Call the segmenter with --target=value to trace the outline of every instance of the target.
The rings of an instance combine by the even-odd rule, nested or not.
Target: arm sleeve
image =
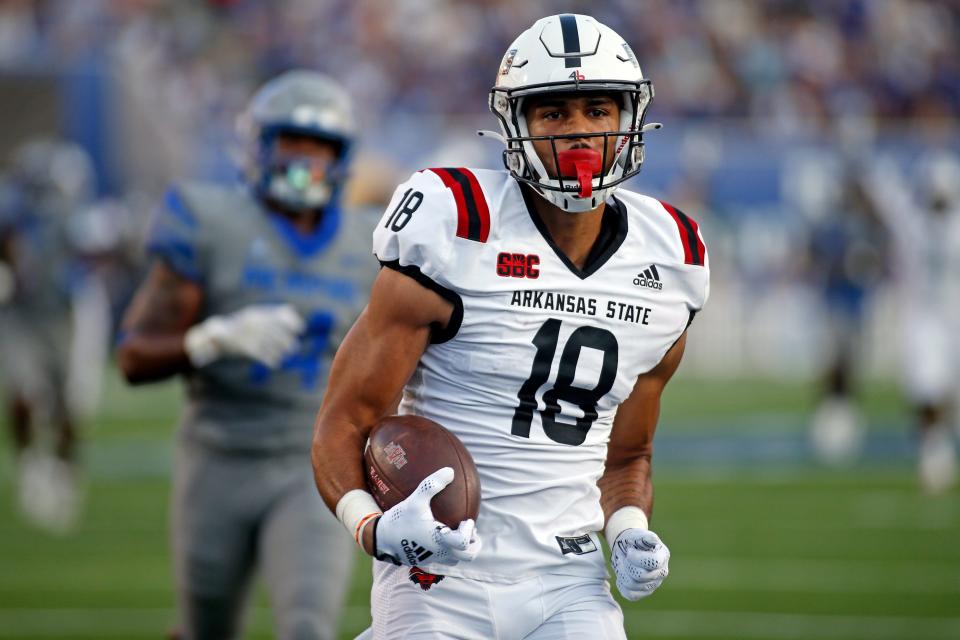
[[[201,219],[191,208],[181,186],[173,186],[167,190],[162,202],[155,212],[148,231],[146,246],[148,254],[160,258],[173,270],[180,275],[196,282],[202,282],[202,230]]]

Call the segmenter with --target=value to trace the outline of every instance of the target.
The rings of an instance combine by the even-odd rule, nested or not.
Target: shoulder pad
[[[172,185],[165,193],[161,202],[155,211],[148,230],[146,248],[148,253],[160,258],[172,269],[179,274],[192,280],[199,281],[203,278],[200,258],[202,229],[201,218],[193,204],[189,194],[191,190],[181,185]]]
[[[485,195],[474,172],[466,168],[432,168],[425,170],[436,174],[451,193],[457,208],[457,237],[483,243],[488,240],[490,229],[490,214]]]
[[[676,226],[683,252],[685,264],[700,266],[706,266],[706,248],[699,230],[698,223],[675,207],[663,201],[658,201],[672,218]]]
[[[690,278],[688,283],[691,309],[695,312],[701,310],[709,297],[710,287],[710,272],[707,251],[699,226],[694,220],[675,207],[663,201],[658,201],[673,221],[682,250],[684,264],[703,268],[691,270]]]
[[[373,251],[381,263],[404,267],[413,266],[430,278],[441,279],[457,238],[485,243],[490,231],[490,217],[486,202],[475,176],[467,169],[426,169],[415,173],[397,188],[373,235]]]
[[[165,260],[169,266],[182,275],[198,281],[203,273],[202,256],[208,244],[217,242],[223,234],[225,225],[237,225],[241,217],[255,211],[257,206],[247,192],[218,184],[193,182],[171,184],[154,213],[148,232],[146,249],[150,253]]]

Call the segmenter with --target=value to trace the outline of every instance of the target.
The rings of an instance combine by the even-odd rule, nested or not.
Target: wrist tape
[[[374,521],[376,517],[382,515],[381,510],[370,493],[361,489],[354,489],[343,495],[336,505],[336,516],[354,538],[357,543],[362,547],[363,533],[367,525]]]
[[[607,542],[612,547],[619,535],[627,529],[633,528],[649,530],[649,524],[648,519],[643,510],[635,506],[626,506],[618,509],[608,518],[604,531]]]

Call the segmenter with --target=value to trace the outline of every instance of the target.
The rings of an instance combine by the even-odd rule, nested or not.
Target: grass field
[[[671,576],[655,597],[625,606],[629,638],[685,640],[714,639],[956,640],[960,633],[960,493],[928,497],[918,491],[909,459],[909,439],[902,433],[907,416],[894,388],[872,384],[863,395],[873,434],[867,457],[852,469],[822,469],[809,460],[803,436],[804,417],[812,402],[810,387],[759,381],[696,382],[680,378],[668,389],[658,441],[656,529],[672,548]],[[179,402],[176,386],[167,385],[131,392],[112,380],[103,413],[90,430],[86,450],[88,503],[84,519],[76,534],[58,539],[22,526],[12,505],[10,455],[2,455],[0,505],[0,638],[131,639],[161,638],[174,622],[166,522],[171,431]],[[351,638],[368,624],[369,563],[360,557],[342,625],[342,638]],[[248,625],[248,638],[272,638],[267,598],[258,591]]]

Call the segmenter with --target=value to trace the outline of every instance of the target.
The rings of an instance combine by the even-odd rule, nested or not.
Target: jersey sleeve
[[[148,254],[162,260],[174,271],[180,275],[196,282],[202,281],[203,273],[203,227],[201,217],[191,208],[185,187],[175,184],[167,190],[162,202],[155,212],[148,231],[146,246]]]
[[[373,232],[373,252],[383,266],[393,268],[417,279],[428,286],[449,287],[447,267],[450,261],[457,230],[457,207],[453,194],[444,184],[440,177],[429,169],[415,173],[397,188],[388,206]]]

